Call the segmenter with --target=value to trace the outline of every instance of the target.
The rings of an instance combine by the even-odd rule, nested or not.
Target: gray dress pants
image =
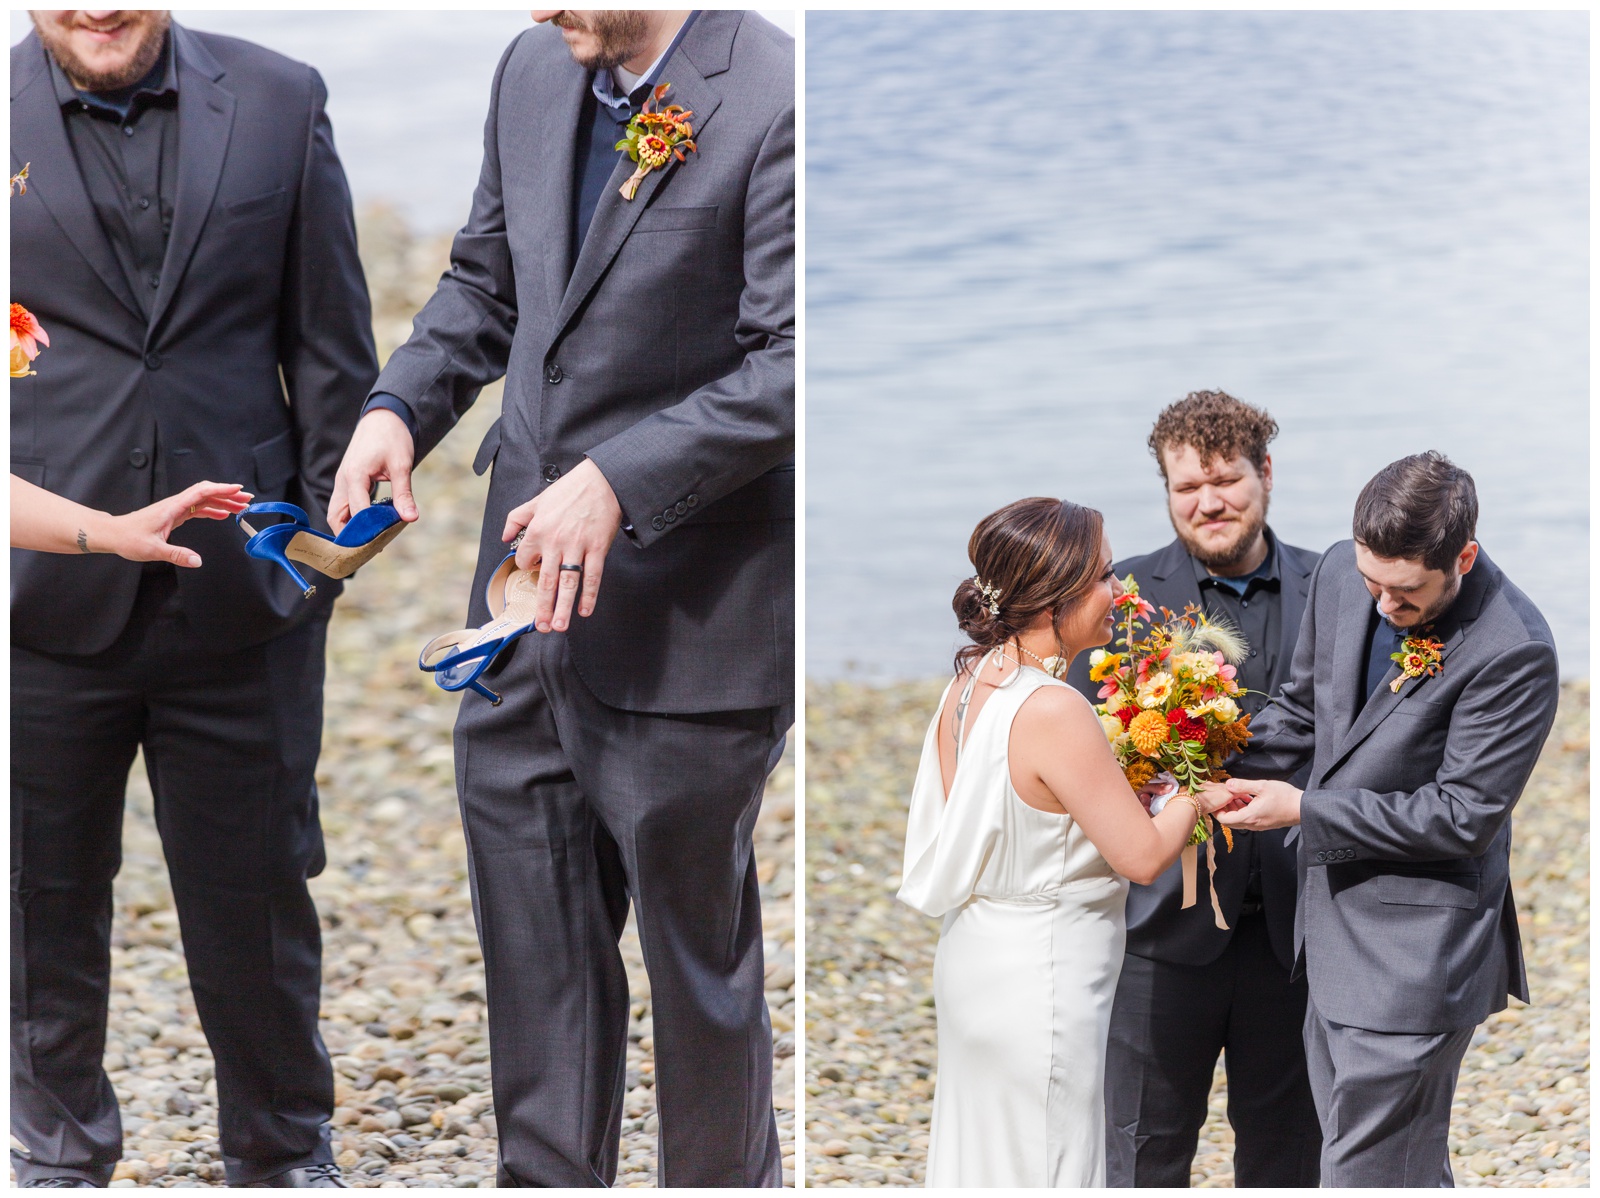
[[[615,1180],[624,1093],[629,992],[618,944],[631,900],[651,988],[661,1186],[778,1186],[782,1180],[771,1090],[772,1038],[765,998],[760,902],[751,840],[766,777],[778,757],[792,713],[781,708],[688,715],[641,714],[608,707],[595,699],[571,662],[564,634],[530,632],[487,671],[483,681],[503,697],[499,707],[471,691],[463,699],[455,735],[457,774],[475,910],[486,970],[493,1089],[500,1147],[499,1186],[600,1187]]]
[[[1454,1187],[1447,1142],[1451,1105],[1462,1060],[1474,1028],[1427,1034],[1383,1033],[1331,1023],[1318,1013],[1313,999],[1308,1005],[1305,1028],[1306,1055],[1313,1095],[1323,1130],[1321,1177],[1324,1187]]]

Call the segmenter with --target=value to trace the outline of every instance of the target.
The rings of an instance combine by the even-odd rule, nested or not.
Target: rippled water
[[[394,205],[422,232],[451,232],[465,220],[482,158],[482,134],[494,71],[508,43],[531,25],[528,9],[511,10],[394,10],[360,11],[174,10],[174,19],[194,29],[245,38],[317,67],[329,89],[328,111],[357,206],[379,201]],[[10,15],[11,42],[19,41],[30,29],[27,13],[14,9]],[[790,11],[758,10],[781,27],[793,33],[795,15]]]
[[[1171,540],[1158,474],[1143,441],[1160,406],[1192,389],[1221,388],[1269,409],[1280,423],[1271,522],[1288,541],[1319,548],[1347,535],[1354,495],[1384,462],[1429,447],[1443,450],[1476,475],[1482,545],[1547,614],[1569,675],[1588,674],[1588,23],[1583,13],[811,13],[806,16],[806,653],[811,674],[916,677],[944,672],[956,640],[948,597],[969,568],[965,542],[976,519],[1017,496],[1054,494],[1102,507],[1118,554],[1147,551]]]

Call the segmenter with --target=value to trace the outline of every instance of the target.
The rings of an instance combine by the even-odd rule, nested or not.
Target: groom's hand
[[[520,532],[524,533],[515,557],[518,568],[541,567],[533,619],[539,632],[567,631],[575,599],[581,594],[577,613],[586,618],[594,612],[606,556],[621,526],[623,511],[605,475],[587,458],[535,498],[509,512],[501,540],[509,542]],[[559,569],[563,565],[581,565],[581,571]]]
[[[1298,825],[1303,791],[1281,781],[1230,778],[1225,785],[1235,797],[1235,804],[1217,813],[1215,817],[1227,827],[1253,831],[1264,831]]]
[[[390,481],[396,510],[404,522],[414,522],[419,515],[411,490],[411,473],[414,462],[414,443],[405,423],[392,410],[376,408],[361,418],[338,469],[328,512],[329,525],[336,535],[355,514],[369,505],[372,489],[378,481]]]

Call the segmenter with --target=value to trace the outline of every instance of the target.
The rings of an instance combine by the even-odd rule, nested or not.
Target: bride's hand
[[[1223,782],[1206,782],[1201,785],[1194,795],[1206,814],[1212,814],[1226,808],[1235,801],[1236,797]]]

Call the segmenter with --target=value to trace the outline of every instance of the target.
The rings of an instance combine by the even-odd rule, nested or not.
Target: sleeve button
[[[652,519],[652,528],[656,531],[662,531],[665,526],[665,522],[661,516],[657,516]]]
[[[688,505],[686,501],[680,501],[675,505],[674,509],[679,516],[685,516],[689,509]]]

